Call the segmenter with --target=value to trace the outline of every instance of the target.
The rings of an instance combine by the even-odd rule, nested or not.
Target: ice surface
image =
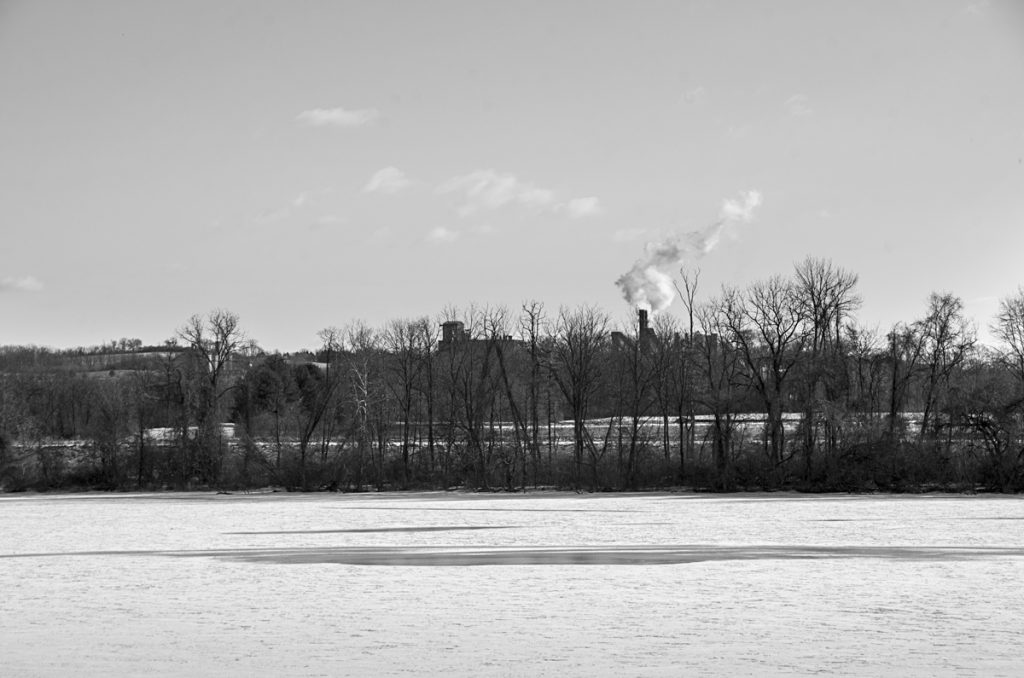
[[[1016,497],[639,494],[635,495],[479,495],[420,493],[368,495],[85,495],[0,497],[0,674],[13,676],[214,675],[386,676],[803,675],[1024,675],[1024,500]]]

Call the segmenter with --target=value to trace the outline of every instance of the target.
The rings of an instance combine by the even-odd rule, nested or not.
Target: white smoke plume
[[[762,196],[758,190],[749,190],[740,193],[737,199],[724,199],[717,220],[703,229],[683,234],[672,234],[662,242],[647,242],[645,256],[635,262],[632,268],[616,281],[626,299],[630,304],[657,312],[665,310],[673,301],[676,293],[672,277],[664,269],[675,268],[688,258],[697,259],[714,249],[720,240],[724,227],[730,223],[748,223],[752,221],[755,208],[761,204]]]

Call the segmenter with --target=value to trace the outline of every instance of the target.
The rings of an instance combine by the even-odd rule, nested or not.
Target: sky
[[[328,2],[0,0],[0,343],[71,347],[130,337],[161,344],[194,314],[222,308],[239,314],[241,327],[266,350],[291,351],[318,345],[318,330],[361,320],[373,326],[474,304],[511,307],[539,299],[553,316],[560,306],[597,305],[625,325],[634,311],[617,281],[664,244],[714,232],[713,247],[683,248],[682,264],[702,270],[698,299],[782,273],[810,254],[859,274],[860,323],[884,332],[894,323],[922,317],[931,291],[958,294],[984,337],[1000,301],[1024,282],[1024,3],[1014,0],[704,2],[490,1]],[[671,257],[658,272],[677,277],[679,261]],[[682,314],[678,299],[660,312]]]

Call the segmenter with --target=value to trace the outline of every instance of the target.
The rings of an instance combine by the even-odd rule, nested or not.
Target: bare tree
[[[686,458],[692,458],[694,452],[696,431],[695,422],[694,373],[697,357],[702,347],[694,343],[696,298],[701,272],[699,268],[692,271],[680,267],[680,276],[683,286],[674,284],[686,311],[687,329],[686,341],[681,343],[677,367],[675,374],[677,378],[676,395],[676,407],[680,432],[679,441],[679,476],[681,482],[685,480],[686,472]]]
[[[702,382],[698,391],[700,404],[712,416],[709,431],[711,438],[715,488],[721,490],[732,489],[732,467],[733,435],[735,431],[735,419],[743,391],[743,360],[735,345],[727,339],[732,333],[729,313],[735,310],[722,296],[708,301],[696,307],[695,314],[701,331],[699,335],[691,335],[690,345],[693,352],[699,359],[696,364]]]
[[[522,375],[527,369],[527,354],[521,350],[522,343],[511,335],[511,327],[521,319],[513,319],[506,308],[500,307],[491,310],[485,321],[487,341],[492,344],[497,363],[497,369],[503,398],[495,398],[491,407],[498,410],[503,405],[507,408],[512,426],[512,440],[510,445],[505,438],[503,419],[499,412],[497,432],[491,430],[492,440],[496,437],[499,460],[504,470],[504,486],[509,490],[525,486],[526,462],[531,445],[531,432],[528,411],[530,402],[529,383]]]
[[[957,387],[950,397],[950,428],[956,427],[959,435],[970,435],[969,449],[977,463],[973,481],[1001,492],[1019,491],[1024,485],[1024,423],[1022,419],[1021,382],[1015,368],[1007,369],[1006,356],[997,352],[979,351],[965,362],[957,375]],[[979,449],[985,454],[977,455],[974,450]]]
[[[852,387],[851,408],[873,420],[886,411],[883,402],[887,360],[877,330],[863,329],[852,325],[847,328],[846,352],[849,357]]]
[[[219,435],[219,418],[224,395],[231,387],[226,376],[231,359],[244,341],[244,336],[239,327],[238,315],[222,309],[217,309],[209,312],[205,319],[197,314],[192,316],[178,332],[178,336],[185,344],[197,369],[192,373],[196,380],[194,395],[197,429],[196,444],[200,468],[194,469],[202,479],[216,483],[219,479],[223,458]]]
[[[672,452],[670,422],[670,414],[677,414],[680,438],[679,453],[683,455],[685,433],[691,426],[683,421],[686,401],[691,392],[687,370],[688,366],[684,364],[688,358],[688,339],[681,335],[678,321],[674,316],[659,314],[654,319],[655,340],[651,357],[655,396],[659,416],[661,420],[661,440],[664,463],[664,472],[669,480],[674,474],[682,482],[686,458],[681,455],[678,473],[673,473],[671,458]]]
[[[144,484],[146,455],[146,430],[148,423],[152,416],[153,403],[157,400],[153,392],[157,382],[157,372],[150,370],[135,370],[128,379],[127,385],[135,433],[137,437],[136,480],[137,486],[141,488]]]
[[[416,354],[420,376],[415,385],[424,405],[424,413],[426,420],[427,436],[428,473],[433,479],[436,467],[435,405],[436,401],[436,389],[435,385],[436,371],[435,361],[438,349],[438,335],[435,324],[426,316],[414,321],[415,342],[419,349]]]
[[[910,385],[916,373],[924,348],[923,338],[916,323],[912,325],[897,322],[888,334],[891,382],[889,404],[889,437],[894,443],[904,423],[902,417]]]
[[[368,462],[373,471],[374,481],[378,489],[383,489],[385,482],[385,457],[388,439],[390,415],[386,390],[383,385],[383,365],[380,335],[362,321],[354,321],[346,326],[343,331],[342,351],[346,356],[348,398],[351,415],[351,434],[356,440],[355,468],[352,480],[356,489],[361,490],[367,482],[364,473]]]
[[[542,344],[542,327],[546,321],[543,304],[537,301],[529,301],[523,304],[519,322],[519,333],[526,346],[529,359],[529,370],[526,407],[529,419],[529,430],[528,435],[531,464],[532,482],[535,487],[538,483],[538,476],[541,464],[540,435],[540,413],[543,353]]]
[[[816,355],[829,346],[836,347],[841,343],[843,322],[861,306],[861,298],[855,291],[859,277],[850,271],[834,265],[830,260],[809,256],[795,266],[795,291],[802,314],[811,322],[810,350]]]
[[[319,330],[318,335],[322,343],[319,352],[324,361],[298,365],[293,368],[294,381],[297,391],[297,406],[294,411],[299,448],[299,487],[304,490],[310,489],[309,468],[309,456],[310,446],[319,430],[320,436],[320,471],[325,468],[333,435],[333,426],[337,412],[337,394],[340,389],[339,371],[335,363],[342,344],[343,332],[334,326]]]
[[[859,277],[825,259],[808,257],[796,265],[794,287],[799,311],[809,326],[808,355],[802,361],[802,398],[804,406],[803,419],[805,473],[810,477],[818,435],[819,425],[823,425],[829,452],[834,449],[836,442],[835,417],[825,416],[819,424],[819,413],[841,410],[847,374],[844,363],[844,354],[841,348],[843,322],[860,306],[860,297],[854,292]]]
[[[769,464],[774,483],[781,481],[781,468],[785,460],[785,434],[783,417],[788,398],[788,379],[800,356],[808,336],[793,282],[780,276],[775,276],[765,281],[757,282],[750,286],[745,295],[734,289],[723,289],[722,302],[723,319],[731,342],[738,346],[746,363],[751,384],[762,400],[766,414],[766,439]]]
[[[216,309],[208,314],[205,320],[197,314],[190,317],[185,326],[178,331],[178,336],[192,352],[205,368],[206,377],[212,385],[217,385],[231,357],[241,347],[245,340],[244,336],[238,326],[239,319],[237,315],[222,309]]]
[[[402,478],[403,488],[408,487],[410,480],[410,451],[412,440],[412,416],[414,401],[424,364],[420,356],[422,351],[421,342],[423,336],[420,330],[418,321],[399,320],[388,323],[382,337],[386,358],[386,365],[390,377],[387,381],[388,387],[397,401],[401,417],[402,439]]]
[[[321,342],[320,355],[325,376],[325,410],[320,427],[320,463],[322,469],[326,468],[331,447],[338,423],[343,411],[341,393],[344,373],[344,369],[341,364],[344,342],[344,330],[334,326],[329,326],[319,331],[317,335]]]
[[[636,489],[638,482],[639,455],[648,445],[646,421],[657,401],[657,377],[662,367],[658,359],[666,354],[660,349],[658,337],[646,333],[647,328],[634,323],[630,333],[636,338],[621,343],[610,353],[612,377],[616,394],[615,403],[615,415],[619,422],[618,451],[621,488]],[[597,480],[595,468],[595,485]]]
[[[113,489],[120,485],[126,470],[124,466],[125,458],[123,442],[131,432],[131,412],[132,406],[128,389],[116,379],[104,379],[95,383],[91,400],[94,414],[90,419],[91,438],[97,449],[102,481],[106,489]]]
[[[554,341],[548,366],[549,371],[562,393],[569,407],[573,421],[574,451],[574,485],[577,490],[581,489],[583,456],[589,436],[586,429],[586,422],[592,402],[598,391],[604,377],[601,364],[602,352],[607,342],[609,319],[607,315],[592,306],[574,310],[562,307],[554,326]]]
[[[966,360],[974,346],[976,339],[975,330],[963,314],[963,301],[949,293],[932,293],[929,298],[929,313],[918,325],[923,347],[922,355],[924,372],[923,409],[920,435],[922,439],[929,434],[929,424],[941,406],[952,373]]]
[[[450,463],[453,450],[460,465],[456,480],[465,480],[460,474],[467,471],[478,488],[488,488],[490,483],[491,457],[495,444],[493,425],[496,415],[497,400],[503,391],[495,344],[500,331],[495,331],[507,323],[505,311],[472,305],[463,311],[450,308],[444,312],[446,332],[452,335],[439,343],[439,355],[442,365],[441,372],[447,404],[445,463]],[[465,321],[455,320],[461,316]]]
[[[996,339],[1000,342],[999,350],[1000,359],[1006,367],[1012,371],[1018,382],[1022,398],[1024,398],[1024,287],[1019,287],[1015,293],[1001,300],[995,322],[991,325],[991,330]]]

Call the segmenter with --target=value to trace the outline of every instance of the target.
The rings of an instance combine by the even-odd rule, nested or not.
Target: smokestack
[[[642,338],[647,334],[648,328],[648,311],[643,308],[638,308],[638,321],[639,327],[638,336]]]

